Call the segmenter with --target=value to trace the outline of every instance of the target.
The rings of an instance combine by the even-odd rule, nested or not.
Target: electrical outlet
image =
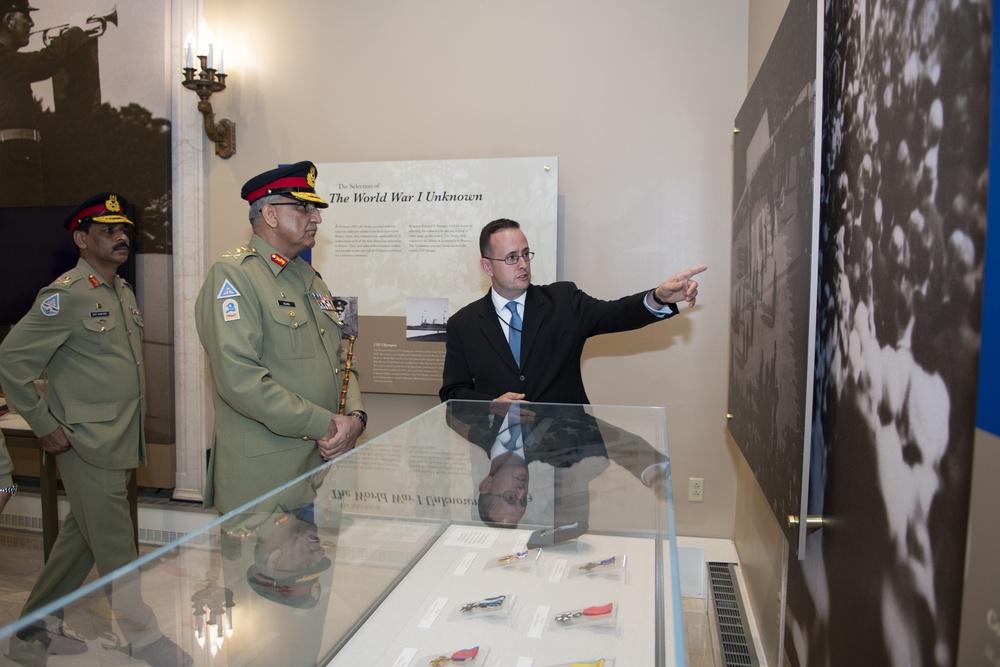
[[[704,499],[704,478],[689,478],[689,491],[688,498],[690,502],[702,502]]]

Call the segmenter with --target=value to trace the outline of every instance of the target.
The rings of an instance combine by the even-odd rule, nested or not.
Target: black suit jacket
[[[529,286],[525,300],[521,349],[522,362],[519,369],[513,358],[489,292],[483,298],[464,307],[448,320],[443,382],[439,395],[441,399],[492,400],[507,392],[524,393],[527,401],[577,404],[590,403],[583,385],[580,363],[584,344],[589,336],[637,329],[678,313],[675,305],[665,318],[652,314],[643,303],[647,291],[610,301],[598,300],[584,293],[573,282],[558,282],[549,285]]]

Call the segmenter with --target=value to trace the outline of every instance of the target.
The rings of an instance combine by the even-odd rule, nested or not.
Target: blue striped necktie
[[[518,447],[518,441],[521,436],[521,429],[519,409],[519,404],[515,402],[511,404],[508,413],[508,430],[509,440],[504,444],[506,449],[510,451],[515,451]]]
[[[506,304],[506,307],[511,313],[509,325],[509,335],[508,340],[510,348],[516,363],[520,366],[520,358],[521,336],[522,321],[518,313],[516,302],[511,301]]]

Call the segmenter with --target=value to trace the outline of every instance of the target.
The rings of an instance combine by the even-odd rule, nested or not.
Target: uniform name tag
[[[103,317],[108,317],[109,315],[109,311],[93,311],[89,314],[92,318]]]
[[[282,307],[296,307],[296,303],[292,301],[284,300],[277,300],[277,305],[278,305]]]

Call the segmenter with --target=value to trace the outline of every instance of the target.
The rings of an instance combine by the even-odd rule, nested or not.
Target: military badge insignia
[[[315,185],[317,173],[317,169],[313,165],[306,176],[306,180],[309,187],[315,189]]]
[[[217,299],[223,299],[241,296],[239,292],[234,288],[228,279],[226,279],[223,284],[217,297]]]
[[[224,321],[234,321],[240,319],[239,308],[238,303],[233,299],[227,299],[222,305],[222,309]]]
[[[272,253],[270,256],[271,261],[282,267],[286,266],[288,260],[282,256],[276,253]]]
[[[100,285],[100,282],[95,276],[91,275],[87,277],[92,286],[96,288]]]
[[[121,207],[116,194],[111,194],[105,203],[105,207],[107,211],[117,213],[121,211]]]
[[[48,317],[51,317],[59,314],[60,310],[59,295],[55,294],[41,302],[40,307],[42,314]]]

